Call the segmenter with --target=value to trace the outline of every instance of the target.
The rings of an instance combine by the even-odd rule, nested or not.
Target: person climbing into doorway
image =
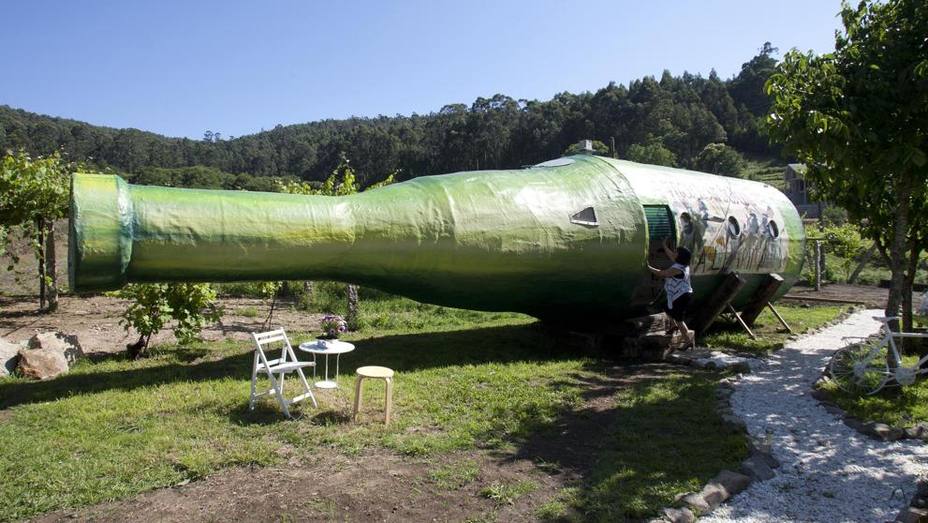
[[[669,336],[677,329],[681,331],[687,341],[687,348],[695,346],[695,336],[690,336],[689,330],[684,321],[684,316],[691,300],[693,292],[690,276],[690,265],[692,254],[690,250],[684,247],[674,249],[669,246],[668,237],[663,240],[663,250],[672,262],[671,268],[663,269],[658,269],[648,264],[648,269],[653,275],[664,279],[664,288],[667,300],[664,310],[670,322]]]

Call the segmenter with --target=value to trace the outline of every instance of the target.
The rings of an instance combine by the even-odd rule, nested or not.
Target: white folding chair
[[[290,343],[283,329],[279,329],[261,333],[251,333],[256,344],[251,381],[251,393],[249,405],[249,409],[253,411],[256,398],[269,394],[275,394],[285,415],[291,418],[288,406],[308,398],[312,399],[313,407],[319,407],[302,370],[305,367],[315,367],[315,361],[302,362],[297,360]],[[284,397],[284,383],[285,375],[291,372],[297,372],[305,392],[289,400]],[[281,358],[269,360],[266,353],[267,346],[278,342],[282,343]],[[257,393],[257,378],[259,373],[266,374],[270,380],[271,388],[263,392]]]

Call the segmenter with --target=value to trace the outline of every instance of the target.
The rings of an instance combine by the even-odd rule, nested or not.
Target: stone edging
[[[878,422],[864,422],[849,414],[838,406],[828,392],[819,388],[820,384],[831,379],[824,373],[812,386],[810,393],[829,413],[841,417],[844,424],[862,434],[874,439],[887,442],[909,439],[918,439],[928,443],[928,423],[920,423],[905,429]],[[901,510],[894,521],[908,523],[928,522],[928,479],[917,482],[914,495],[909,502],[909,506]]]
[[[763,449],[749,441],[749,456],[741,464],[739,472],[728,470],[722,470],[704,486],[700,492],[686,492],[676,496],[676,500],[682,507],[668,507],[663,509],[661,517],[653,519],[648,523],[668,522],[675,523],[688,523],[696,521],[697,517],[710,512],[731,497],[747,488],[752,481],[765,481],[776,476],[773,470],[781,465],[767,449]],[[733,412],[730,399],[734,391],[734,381],[730,377],[720,380],[716,394],[716,409],[730,431],[747,434],[745,422]],[[746,361],[729,361],[722,365],[710,361],[711,365],[706,364],[706,359],[695,355],[682,354],[678,353],[667,359],[673,362],[701,368],[731,368],[739,371],[750,372],[750,367]]]
[[[924,480],[917,483],[916,487],[916,491],[910,502],[910,506],[900,511],[896,518],[896,522],[907,523],[923,523],[928,521],[928,480]]]
[[[818,400],[826,410],[834,415],[841,417],[845,425],[871,438],[883,441],[894,441],[908,439],[918,439],[928,443],[928,423],[918,423],[914,427],[904,428],[896,427],[883,423],[871,421],[865,422],[849,414],[838,406],[833,400],[831,394],[819,388],[820,384],[831,380],[824,375],[812,385],[811,396]]]

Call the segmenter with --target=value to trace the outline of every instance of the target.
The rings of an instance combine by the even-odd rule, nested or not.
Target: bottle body
[[[116,288],[127,282],[331,279],[365,285],[426,302],[471,309],[522,312],[543,318],[572,317],[624,317],[641,308],[640,289],[649,279],[644,269],[654,245],[645,209],[633,183],[614,162],[592,157],[575,157],[521,170],[467,172],[421,178],[349,196],[334,197],[132,186],[113,176],[75,175],[72,188],[71,261],[72,288],[79,291]]]

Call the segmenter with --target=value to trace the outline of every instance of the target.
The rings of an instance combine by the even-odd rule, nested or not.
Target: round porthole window
[[[780,232],[778,226],[775,221],[772,220],[768,222],[767,229],[769,234],[771,238],[778,238]]]
[[[741,228],[739,223],[735,217],[731,216],[728,219],[728,233],[730,237],[738,237],[741,232]]]

